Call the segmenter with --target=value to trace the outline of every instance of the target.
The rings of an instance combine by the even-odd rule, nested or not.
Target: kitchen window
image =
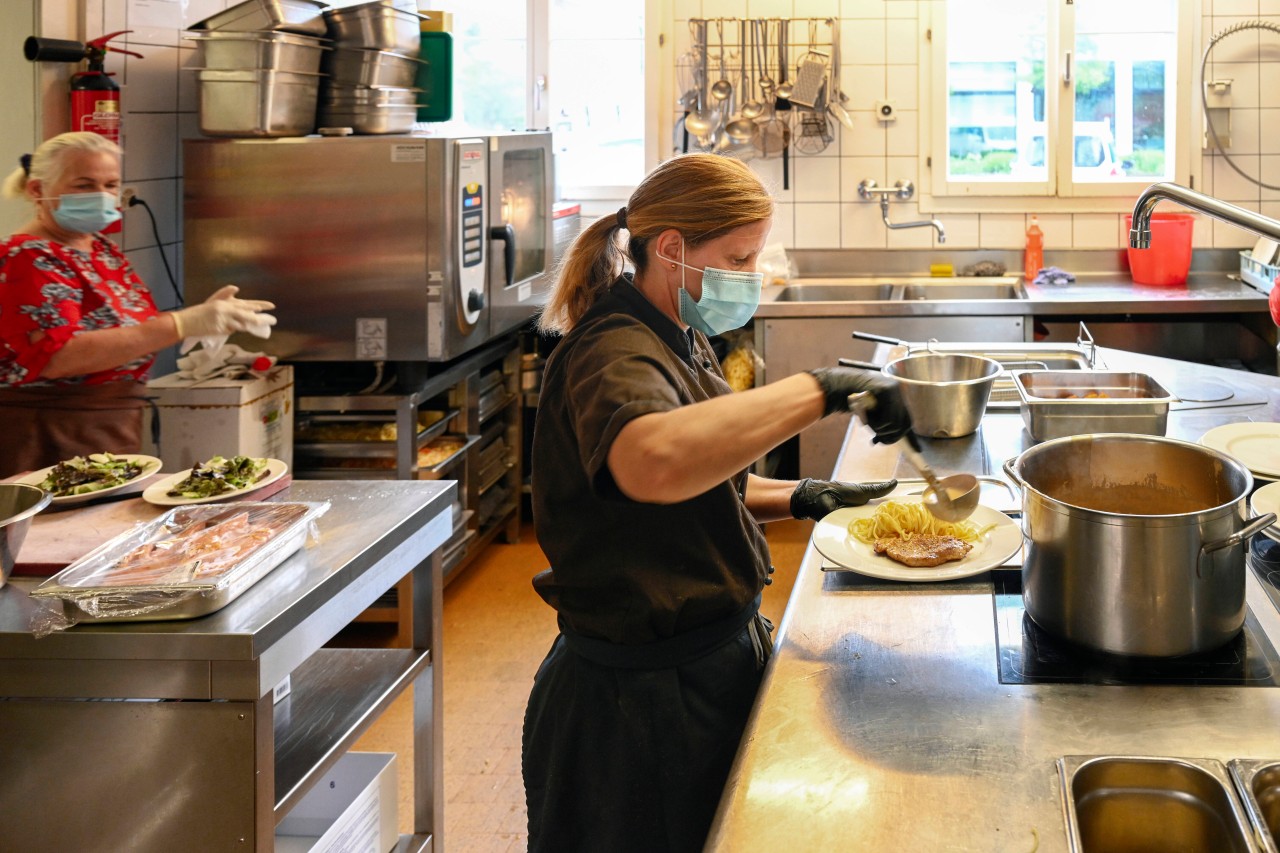
[[[933,123],[926,131],[931,194],[934,198],[1032,196],[1131,198],[1152,182],[1167,180],[1187,183],[1192,157],[1191,103],[1193,94],[1192,13],[1190,0],[949,0],[933,4],[928,36],[932,45],[930,80]]]
[[[439,0],[431,5],[454,15],[454,118],[481,132],[550,127],[554,137],[556,178],[559,197],[570,199],[626,198],[650,166],[646,141],[646,3],[642,0],[613,0],[605,13],[595,0]]]

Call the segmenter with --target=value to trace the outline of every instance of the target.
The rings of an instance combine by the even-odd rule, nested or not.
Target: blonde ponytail
[[[619,214],[602,217],[582,232],[570,247],[560,267],[548,302],[537,322],[542,332],[563,334],[569,331],[618,278],[628,257],[638,273],[643,273],[648,263],[647,248],[650,241],[666,229],[677,229],[692,248],[743,226],[771,219],[774,202],[752,170],[737,159],[711,154],[697,153],[678,156],[661,164],[643,179]],[[618,232],[625,228],[629,235],[625,251],[619,245]]]

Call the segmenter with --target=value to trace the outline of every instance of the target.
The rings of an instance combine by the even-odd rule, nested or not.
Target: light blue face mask
[[[121,214],[118,209],[119,199],[118,194],[109,192],[94,192],[92,193],[69,193],[58,196],[59,206],[51,212],[55,222],[64,229],[79,233],[97,233],[121,219]]]
[[[699,270],[684,263],[685,248],[682,242],[680,261],[665,259],[686,269],[702,273],[702,296],[696,302],[684,287],[684,273],[682,269],[679,297],[679,316],[682,321],[710,336],[718,335],[742,327],[752,318],[758,306],[763,280],[763,272],[736,272],[709,267]]]

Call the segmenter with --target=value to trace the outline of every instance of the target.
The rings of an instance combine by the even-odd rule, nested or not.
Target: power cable
[[[156,244],[170,284],[179,308],[185,307],[185,302],[176,284],[176,280],[168,261],[159,233],[155,216],[146,201],[137,195],[133,195],[128,200],[128,207],[141,205],[148,214]]]

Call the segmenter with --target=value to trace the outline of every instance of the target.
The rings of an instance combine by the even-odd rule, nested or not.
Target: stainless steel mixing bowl
[[[32,485],[10,483],[0,485],[0,588],[7,583],[34,516],[45,508],[52,499],[52,494]]]

